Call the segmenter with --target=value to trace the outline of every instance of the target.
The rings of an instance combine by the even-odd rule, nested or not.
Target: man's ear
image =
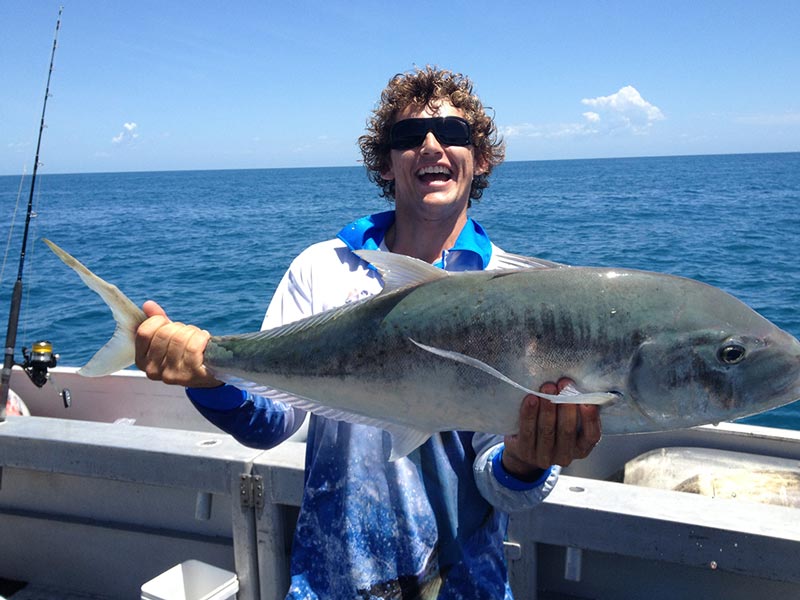
[[[391,159],[389,159],[387,166],[380,174],[381,178],[387,181],[395,180],[395,177],[391,163]]]
[[[489,161],[485,158],[473,150],[472,154],[473,170],[472,172],[476,175],[482,175],[489,170]]]

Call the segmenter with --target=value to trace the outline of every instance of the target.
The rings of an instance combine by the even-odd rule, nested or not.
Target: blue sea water
[[[24,273],[25,295],[17,348],[42,338],[53,341],[64,365],[81,365],[109,338],[114,326],[108,309],[38,240],[49,237],[139,303],[150,297],[160,302],[174,319],[198,324],[217,334],[257,331],[270,297],[291,259],[310,243],[331,237],[351,219],[389,207],[360,167],[46,175],[37,177],[34,218]],[[499,245],[510,251],[572,264],[640,268],[692,277],[730,291],[783,329],[800,336],[800,153],[520,162],[508,162],[497,169],[486,193],[470,211]],[[25,180],[0,286],[0,318],[4,324],[16,274],[29,179]],[[7,241],[20,187],[20,177],[0,177],[0,240]],[[759,424],[800,429],[800,406],[792,405],[749,419]]]

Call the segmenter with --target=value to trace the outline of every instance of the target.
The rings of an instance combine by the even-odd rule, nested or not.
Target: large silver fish
[[[643,271],[601,268],[555,268],[449,273],[421,261],[385,252],[361,251],[356,254],[380,270],[386,287],[376,296],[265,332],[211,338],[205,352],[205,364],[217,378],[331,418],[377,425],[393,434],[393,458],[406,455],[437,431],[462,430],[506,434],[516,433],[521,398],[547,381],[569,376],[576,383],[564,394],[545,397],[556,402],[601,404],[601,418],[605,434],[644,432],[688,427],[733,419],[776,407],[800,398],[800,342],[727,293],[694,280]],[[67,253],[47,241],[52,250],[110,305],[118,324],[114,336],[79,373],[90,376],[104,375],[132,364],[134,332],[145,314],[113,286],[98,278]]]

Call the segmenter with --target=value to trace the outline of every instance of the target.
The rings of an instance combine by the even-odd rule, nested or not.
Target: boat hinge
[[[242,474],[240,477],[240,493],[241,503],[243,508],[249,508],[262,509],[264,505],[264,488],[263,477],[259,475]]]

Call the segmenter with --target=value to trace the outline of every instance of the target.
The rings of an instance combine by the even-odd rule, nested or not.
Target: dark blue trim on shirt
[[[510,489],[516,491],[527,491],[541,486],[547,480],[551,473],[552,467],[544,470],[542,475],[534,481],[530,482],[520,480],[507,472],[502,463],[502,459],[504,447],[494,452],[491,458],[493,473],[496,478],[501,484]]]
[[[455,243],[448,253],[443,265],[438,262],[434,264],[449,270],[483,270],[487,268],[492,254],[492,245],[488,236],[485,231],[479,223],[469,218],[459,235]],[[464,253],[470,258],[480,260],[472,260],[470,266],[462,265]],[[451,262],[460,264],[457,268],[449,268]]]

